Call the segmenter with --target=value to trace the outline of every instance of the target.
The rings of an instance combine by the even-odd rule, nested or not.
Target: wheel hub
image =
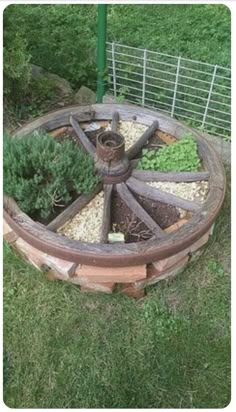
[[[131,172],[130,163],[128,158],[125,152],[125,141],[124,137],[120,134],[116,132],[110,131],[106,131],[101,133],[97,136],[97,141],[95,159],[95,166],[98,171],[102,175],[104,183],[119,183],[125,181],[130,176]]]

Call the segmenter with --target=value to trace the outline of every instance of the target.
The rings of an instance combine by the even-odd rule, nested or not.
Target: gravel
[[[125,150],[128,150],[141,136],[145,131],[148,127],[142,124],[138,123],[134,121],[120,121],[119,123],[118,132],[125,137]],[[111,124],[109,124],[106,129],[107,130],[111,130]]]
[[[58,229],[58,233],[62,234],[71,239],[79,240],[82,242],[95,243],[99,243],[100,241],[102,222],[103,211],[104,199],[104,192],[102,191],[97,195],[96,195],[92,201],[85,207],[70,221],[65,223],[62,227]]]
[[[94,199],[71,220],[61,227],[57,232],[64,235],[71,239],[79,240],[83,242],[95,243],[99,243],[101,234],[104,199],[104,193],[103,191],[94,197]],[[183,182],[179,183],[171,182],[147,182],[151,186],[175,195],[187,200],[194,201],[201,203],[205,201],[208,191],[208,182],[202,181],[187,183]],[[125,137],[125,147],[127,151],[141,136],[148,127],[134,121],[120,121],[119,124],[118,131]],[[185,210],[178,208],[181,218],[185,217],[187,213]],[[111,130],[111,124],[109,124],[105,130]]]
[[[196,182],[187,183],[183,182],[179,183],[171,182],[150,182],[146,183],[150,186],[180,197],[186,200],[192,201],[196,201],[203,204],[205,200],[208,193],[208,182],[204,181],[198,181]],[[178,208],[181,218],[185,217],[188,214],[185,210]]]

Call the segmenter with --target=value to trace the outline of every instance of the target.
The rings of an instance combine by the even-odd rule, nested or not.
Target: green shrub
[[[67,140],[60,143],[55,139],[44,132],[36,132],[33,134],[20,139],[12,138],[4,136],[4,149],[3,153],[4,177],[4,192],[14,198],[18,203],[22,210],[32,216],[39,216],[44,219],[48,217],[52,212],[55,206],[63,206],[71,200],[73,192],[82,193],[90,193],[98,182],[98,178],[95,173],[93,160],[90,156],[86,154],[72,142]]]
[[[153,170],[166,172],[171,171],[181,172],[188,171],[197,171],[200,165],[200,160],[198,156],[197,146],[196,142],[190,134],[186,134],[181,140],[175,143],[168,145],[164,147],[159,150],[155,150],[143,149],[142,153],[142,157],[138,164],[138,168],[144,170]]]

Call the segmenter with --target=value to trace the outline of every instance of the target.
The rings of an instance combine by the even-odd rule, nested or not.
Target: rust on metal
[[[97,136],[97,140],[96,151],[98,158],[106,162],[117,161],[121,160],[125,153],[125,141],[123,136],[116,132],[110,131],[106,131],[101,133]]]

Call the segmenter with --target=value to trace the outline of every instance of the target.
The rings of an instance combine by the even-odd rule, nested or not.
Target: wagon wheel
[[[169,172],[165,173],[139,170],[135,169],[136,162],[134,159],[143,147],[155,132],[167,118],[163,115],[156,119],[156,113],[148,110],[142,109],[148,115],[148,128],[132,147],[125,152],[125,144],[124,139],[118,132],[118,124],[120,117],[130,118],[138,109],[132,106],[110,105],[110,114],[96,113],[92,113],[90,120],[97,116],[98,118],[107,118],[111,120],[111,131],[105,132],[98,135],[96,148],[92,143],[80,126],[81,117],[72,112],[64,118],[57,117],[51,121],[42,122],[38,127],[43,127],[49,131],[61,126],[70,124],[74,130],[77,142],[94,158],[95,166],[102,177],[102,182],[98,184],[93,193],[81,195],[65,210],[52,221],[46,228],[34,222],[27,216],[12,202],[5,201],[6,217],[16,231],[23,237],[41,250],[49,252],[53,255],[77,262],[103,266],[123,266],[141,263],[148,263],[154,260],[166,257],[181,250],[200,237],[209,229],[217,215],[223,202],[225,187],[225,175],[220,161],[212,148],[199,135],[195,133],[200,156],[203,162],[204,172]],[[104,190],[104,204],[100,244],[90,244],[68,239],[55,233],[59,228],[81,211],[101,190]],[[146,226],[152,232],[152,238],[146,241],[126,244],[108,244],[108,234],[111,228],[111,202],[113,191],[117,191],[121,199]],[[192,212],[192,218],[176,232],[167,235],[135,198],[133,193],[148,199],[177,207]],[[199,181],[209,181],[210,189],[206,200],[203,205],[195,201],[190,201],[156,188],[151,187],[146,183],[152,181],[192,182]],[[171,119],[175,127],[175,136],[183,131],[183,126]],[[94,105],[95,110],[99,108],[109,105]],[[18,136],[24,135],[24,131],[19,131]],[[82,114],[87,113],[82,110]],[[23,129],[27,130],[27,126]]]

